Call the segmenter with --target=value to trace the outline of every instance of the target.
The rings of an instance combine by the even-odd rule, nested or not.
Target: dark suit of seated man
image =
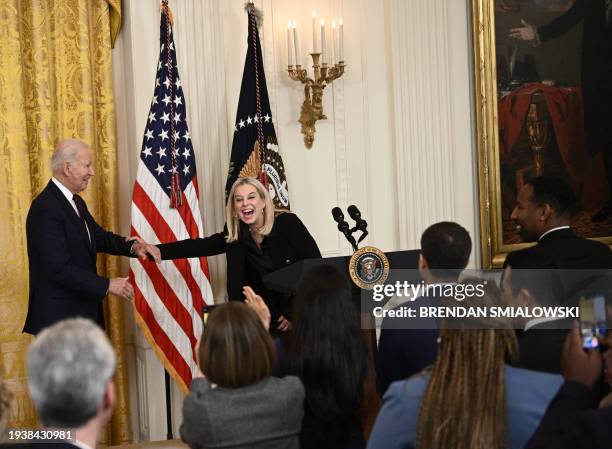
[[[573,320],[569,318],[551,316],[540,318],[528,318],[524,317],[516,318],[516,324],[519,349],[518,360],[514,364],[520,368],[557,374],[561,373],[561,356],[566,336],[571,328]],[[557,281],[555,270],[541,270],[535,261],[530,262],[526,260],[519,263],[517,258],[517,263],[523,268],[517,269],[509,265],[504,270],[502,282],[503,295],[506,304],[531,310],[535,307],[554,307],[563,302],[563,298],[555,297],[555,285]]]
[[[581,238],[575,235],[570,226],[571,218],[576,208],[576,199],[571,187],[561,179],[553,177],[539,176],[528,181],[518,194],[516,204],[510,216],[516,225],[523,242],[538,242],[534,246],[508,254],[504,266],[510,265],[513,269],[529,268],[573,270],[564,272],[558,278],[558,288],[555,294],[567,301],[576,297],[576,293],[585,289],[597,274],[589,270],[612,269],[612,252],[608,246],[600,242]]]
[[[145,246],[142,240],[130,241],[99,226],[89,212],[85,202],[78,194],[86,188],[89,180],[94,174],[92,166],[92,150],[84,143],[77,140],[63,140],[57,147],[51,159],[52,179],[41,193],[34,200],[27,215],[26,229],[29,264],[29,307],[24,329],[25,333],[36,334],[42,329],[64,318],[79,316],[89,318],[103,327],[102,300],[107,293],[126,298],[132,298],[133,290],[127,278],[116,278],[110,279],[97,275],[95,255],[99,252],[128,256],[135,253],[144,258]]]
[[[434,363],[437,353],[439,330],[437,321],[433,319],[419,323],[420,329],[406,329],[406,323],[397,318],[384,318],[382,323],[376,365],[382,395],[392,382],[407,378]],[[431,226],[424,231],[421,238],[421,254],[419,260],[419,272],[426,286],[430,288],[439,284],[456,283],[459,275],[466,266],[470,256],[472,244],[469,234],[462,226],[452,222],[440,222]],[[436,305],[440,298],[433,294],[416,299],[410,306],[416,308]]]

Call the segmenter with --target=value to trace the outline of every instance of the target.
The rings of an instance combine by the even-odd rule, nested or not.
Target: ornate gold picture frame
[[[579,99],[573,103],[582,105],[582,91],[580,82],[581,40],[581,27],[565,34],[560,42],[537,45],[510,38],[511,27],[523,27],[522,19],[534,22],[534,29],[550,19],[566,13],[576,0],[472,0],[472,22],[475,106],[477,125],[478,172],[482,261],[483,268],[502,267],[507,253],[526,246],[513,233],[509,217],[516,192],[524,180],[537,174],[553,174],[547,159],[542,173],[542,149],[544,145],[546,158],[550,158],[562,145],[552,113],[539,122],[537,100],[528,101],[518,124],[523,123],[522,137],[515,140],[511,149],[504,137],[507,121],[503,115],[500,134],[500,115],[507,113],[502,102],[526,87],[534,87],[528,94],[546,94],[551,91],[567,97],[574,95]],[[561,170],[565,173],[577,194],[581,209],[571,224],[579,235],[612,244],[612,215],[599,224],[591,220],[597,210],[609,195],[605,172],[601,181],[597,171],[604,165],[600,155],[582,151],[588,156],[572,159],[563,154],[557,157]],[[514,80],[512,70],[518,66],[521,57],[537,68],[537,82],[530,83],[527,76],[521,80]],[[530,167],[508,169],[507,154],[514,147],[533,158]],[[593,187],[584,187],[584,179],[595,182]],[[583,126],[582,116],[570,125]],[[503,80],[507,64],[510,68],[507,80]],[[557,53],[567,60],[556,61]],[[556,50],[554,46],[561,46],[566,52]],[[572,77],[574,73],[578,73],[577,82]],[[576,176],[580,176],[580,183],[576,182]],[[573,166],[574,159],[580,161]],[[548,105],[543,99],[540,104]]]

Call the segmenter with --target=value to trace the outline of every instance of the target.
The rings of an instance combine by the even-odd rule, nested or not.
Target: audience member
[[[305,411],[299,445],[303,449],[356,449],[365,447],[364,435],[368,432],[367,424],[372,405],[368,391],[374,390],[374,385],[368,385],[368,371],[374,367],[368,367],[368,357],[366,345],[361,331],[359,310],[353,301],[347,281],[335,268],[327,265],[320,265],[307,272],[300,281],[296,294],[293,313],[294,327],[289,336],[289,345],[286,355],[280,345],[280,371],[299,376],[304,384],[306,392]],[[249,305],[256,301],[262,303],[251,291],[246,295]],[[260,316],[266,319],[266,315],[260,312]]]
[[[421,320],[422,327],[429,325],[430,329],[406,329],[406,323],[399,318],[385,318],[382,322],[376,368],[381,390],[383,394],[392,382],[406,378],[420,371],[434,362],[437,351],[437,340],[439,333],[437,320],[430,320],[428,324]],[[439,222],[428,227],[423,233],[421,239],[421,254],[419,260],[419,272],[426,285],[456,283],[459,275],[466,266],[470,256],[472,244],[468,231],[455,222]],[[415,307],[425,307],[435,305],[442,299],[434,295],[416,299],[412,304]]]
[[[540,318],[517,318],[519,357],[515,366],[531,370],[548,372],[557,374],[561,373],[561,356],[566,335],[571,327],[572,319],[553,316]],[[531,311],[535,307],[551,307],[558,306],[563,300],[555,297],[554,286],[556,278],[554,270],[538,270],[534,263],[526,262],[519,264],[524,268],[514,269],[510,266],[505,267],[502,283],[506,303],[516,307],[521,307]]]
[[[45,427],[73,431],[72,438],[76,439],[73,444],[68,442],[45,446],[60,449],[67,448],[92,449],[96,447],[100,434],[111,416],[115,402],[113,378],[116,366],[116,357],[106,335],[98,326],[88,319],[75,318],[61,321],[45,329],[39,333],[27,352],[27,375],[30,394],[41,422]]]
[[[601,402],[595,391],[595,387],[601,377],[602,365],[602,357],[597,350],[591,350],[587,353],[583,349],[579,327],[577,322],[566,339],[562,363],[565,382],[549,406],[536,432],[527,444],[526,449],[602,449],[611,447],[612,437],[612,405],[609,399]],[[603,354],[604,381],[612,387],[612,336],[608,335],[604,343],[608,347]]]
[[[474,318],[455,323],[452,330],[447,322],[442,323],[438,355],[432,369],[391,385],[383,398],[383,405],[368,444],[368,449],[419,448],[427,449],[440,448],[467,449],[522,448],[537,426],[550,400],[562,383],[561,376],[531,371],[504,365],[505,358],[515,356],[517,344],[514,331],[503,323],[482,322]],[[489,282],[484,288],[485,295],[477,300],[480,306],[500,305],[501,291]],[[469,299],[462,303],[469,306]]]
[[[539,176],[528,181],[519,192],[516,203],[511,215],[524,242],[538,242],[535,246],[509,253],[504,264],[519,269],[526,260],[542,269],[552,269],[575,270],[559,276],[560,294],[564,301],[575,298],[576,294],[592,281],[593,274],[582,270],[612,269],[612,252],[608,246],[600,242],[581,238],[575,235],[570,226],[571,218],[576,208],[576,199],[570,186],[564,181],[556,177]]]
[[[298,377],[288,376],[282,379],[269,376],[276,359],[272,338],[251,309],[241,302],[232,301],[215,308],[210,314],[204,329],[198,350],[199,365],[204,377],[192,380],[190,391],[183,404],[183,422],[180,429],[181,438],[192,448],[299,448],[299,436],[303,415],[304,388]]]

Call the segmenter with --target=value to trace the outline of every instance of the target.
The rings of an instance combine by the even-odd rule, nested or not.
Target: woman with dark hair
[[[258,448],[299,448],[299,435],[303,414],[304,388],[298,377],[290,376],[281,379],[269,376],[277,356],[270,336],[255,313],[246,305],[240,302],[231,302],[219,306],[212,311],[207,320],[198,349],[198,364],[204,377],[194,379],[191,384],[190,391],[183,404],[183,422],[180,429],[181,438],[193,449],[214,447],[235,448],[241,447]]]
[[[515,332],[505,322],[479,318],[464,318],[459,321],[443,321],[440,333],[438,354],[432,369],[428,369],[403,381],[393,382],[385,394],[383,404],[368,443],[368,449],[449,449],[522,449],[542,418],[547,406],[562,383],[562,376],[505,366],[505,359],[516,359],[517,345]],[[483,307],[500,306],[502,302],[501,292],[492,282],[483,286],[484,296],[464,300],[458,307],[478,306]],[[483,284],[481,280],[465,280],[463,284]]]
[[[293,312],[294,325],[285,355],[281,354],[279,362],[284,373],[300,377],[306,390],[305,413],[300,436],[300,444],[302,449],[343,449],[364,448],[363,426],[364,410],[369,404],[363,404],[364,389],[368,371],[368,356],[360,325],[359,310],[353,301],[347,280],[333,266],[321,265],[306,273],[301,280],[296,293]],[[264,304],[251,290],[247,290],[247,303],[257,308],[257,303]],[[261,318],[265,320],[265,314],[258,312]]]
[[[230,300],[243,300],[243,287],[249,285],[265,299],[272,316],[271,333],[289,331],[292,298],[267,289],[262,279],[265,275],[303,259],[321,257],[317,244],[304,225],[296,215],[288,212],[277,213],[268,191],[256,178],[238,178],[231,188],[226,205],[226,224],[223,231],[205,238],[191,239],[157,245],[158,250],[152,245],[147,246],[147,252],[160,254],[162,260],[209,256],[226,253],[227,261],[227,292]]]

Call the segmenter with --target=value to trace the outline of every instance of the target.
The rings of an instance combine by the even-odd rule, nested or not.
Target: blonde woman
[[[290,313],[292,306],[292,298],[268,290],[262,280],[263,276],[303,259],[321,257],[317,244],[304,225],[297,216],[291,213],[276,213],[273,203],[266,188],[256,178],[238,178],[231,188],[226,207],[226,225],[223,231],[202,239],[191,239],[158,245],[162,260],[208,256],[226,253],[227,263],[227,289],[230,300],[244,300],[243,288],[248,285],[265,299],[272,315],[272,325],[270,329],[272,333],[285,332],[291,328]]]

